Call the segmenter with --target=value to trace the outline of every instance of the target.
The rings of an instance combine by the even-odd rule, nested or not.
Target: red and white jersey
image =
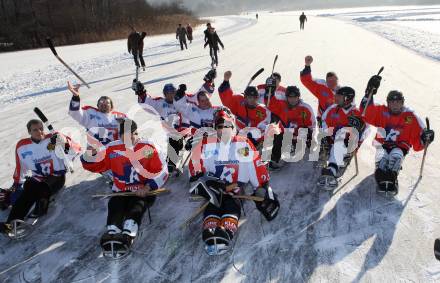
[[[310,105],[300,100],[296,106],[292,107],[289,106],[286,100],[280,100],[275,97],[272,97],[269,107],[268,107],[271,112],[276,115],[280,118],[282,127],[285,128],[297,129],[302,128],[307,128],[311,129],[315,128],[316,120],[312,109]]]
[[[213,115],[215,111],[218,107],[217,106],[213,106],[207,109],[202,109],[198,106],[194,104],[189,102],[183,97],[179,100],[174,102],[176,109],[181,113],[184,118],[189,120],[189,126],[197,129],[203,127],[213,127],[213,119],[214,119]]]
[[[117,140],[108,144],[105,149],[99,152],[93,158],[82,154],[81,161],[84,169],[92,172],[99,173],[111,170],[113,178],[113,185],[112,190],[116,192],[123,191],[135,191],[141,189],[147,184],[153,189],[160,188],[164,184],[168,177],[167,165],[155,147],[151,144],[145,141],[138,141],[132,148],[128,148],[121,140]]]
[[[150,107],[154,108],[160,116],[160,118],[164,121],[170,126],[177,130],[181,129],[184,127],[188,127],[189,123],[187,119],[184,119],[175,106],[175,102],[169,103],[162,97],[152,97],[147,94],[145,95],[138,95],[138,101],[139,105],[147,112],[153,114],[157,114],[152,112]]]
[[[59,158],[63,156],[58,152],[63,150],[59,146],[54,150],[48,148],[52,134],[45,135],[44,139],[37,143],[30,138],[21,139],[17,144],[15,152],[16,166],[13,176],[14,184],[21,184],[24,182],[24,178],[29,175],[35,179],[40,181],[49,176],[58,176],[65,175],[66,169],[63,159]],[[66,154],[67,158],[73,159],[81,150],[80,145],[74,142],[68,137],[64,136],[69,146],[69,152]]]
[[[248,127],[255,127],[259,129],[263,132],[265,131],[271,119],[271,115],[269,111],[264,104],[259,104],[254,108],[250,108],[246,107],[245,102],[245,97],[241,94],[233,94],[233,91],[231,90],[229,82],[225,81],[220,85],[218,90],[220,98],[224,106],[228,107],[231,111],[236,117],[236,123],[239,130]]]
[[[259,102],[260,103],[267,105],[267,101],[268,99],[266,96],[269,94],[266,94],[266,84],[261,84],[257,86],[257,89],[260,97]],[[272,104],[272,99],[274,99],[274,97],[280,100],[286,100],[285,96],[286,88],[282,86],[278,86],[275,92],[271,98],[271,102]]]
[[[333,129],[333,138],[337,134],[338,130],[345,127],[350,127],[349,122],[349,117],[352,116],[356,117],[363,121],[365,121],[359,109],[358,110],[354,103],[353,103],[350,108],[346,109],[335,104],[331,106],[323,113],[322,118],[322,128],[325,130]],[[362,134],[364,133],[359,133],[359,141],[362,141]]]
[[[265,163],[263,163],[258,152],[254,146],[246,137],[238,136],[234,136],[229,142],[225,143],[218,141],[217,136],[211,136],[206,138],[193,149],[189,165],[190,176],[194,176],[200,173],[209,174],[214,176],[229,183],[251,183],[254,188],[261,186],[269,181],[269,175]]]
[[[310,66],[306,66],[303,71],[301,71],[300,75],[300,79],[303,84],[318,100],[318,110],[317,114],[319,118],[327,108],[334,104],[334,94],[336,91],[329,88],[326,84],[325,80],[312,80],[311,70]]]
[[[213,93],[214,93],[214,84],[211,82],[205,82],[198,91],[199,92],[201,91],[206,92],[209,99],[211,98]],[[186,93],[185,97],[184,97],[181,99],[186,98],[186,101],[192,103],[196,105],[198,105],[197,92],[193,94]]]
[[[380,128],[375,139],[382,144],[396,145],[400,148],[407,152],[413,147],[416,152],[425,149],[421,139],[421,135],[425,126],[424,122],[414,113],[414,111],[406,107],[405,106],[400,114],[391,114],[390,109],[385,105],[377,105],[373,103],[367,107],[365,116],[366,122],[376,127]],[[361,103],[361,110],[363,111],[364,107]]]
[[[126,115],[123,113],[115,111],[111,111],[110,113],[104,113],[100,112],[97,108],[90,106],[86,106],[80,107],[80,102],[79,97],[72,97],[70,104],[69,110],[68,114],[80,124],[85,127],[88,132],[95,138],[99,141],[104,145],[119,138],[119,124],[116,118],[126,118]]]

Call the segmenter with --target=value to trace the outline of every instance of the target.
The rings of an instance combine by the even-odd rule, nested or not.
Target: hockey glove
[[[260,202],[255,202],[257,209],[262,213],[265,218],[269,221],[273,220],[277,215],[279,211],[280,205],[276,195],[272,190],[270,186],[266,183],[263,187],[258,187],[254,193],[255,196],[262,197],[264,198],[264,200]]]
[[[3,210],[7,209],[11,203],[10,200],[11,195],[12,191],[11,190],[3,189],[0,188],[0,209]]]
[[[220,207],[222,199],[223,192],[226,188],[226,183],[215,177],[205,176],[201,173],[195,176],[198,179],[196,183],[190,190],[190,194],[200,195],[206,199],[215,206]]]
[[[424,145],[430,144],[433,140],[434,141],[435,134],[433,130],[429,129],[424,129],[421,135],[421,139]]]
[[[378,75],[374,75],[369,79],[366,90],[365,89],[365,94],[368,95],[369,95],[371,91],[373,95],[377,93],[377,89],[379,88],[382,77]]]
[[[143,95],[145,93],[145,89],[143,84],[141,82],[136,80],[137,79],[134,79],[132,85],[132,90],[135,91],[136,96],[137,95]]]
[[[185,91],[186,93],[187,88],[186,84],[180,84],[178,90],[176,92],[175,97],[175,101],[177,101],[181,99],[181,98],[185,96]]]
[[[267,94],[271,93],[273,96],[276,86],[276,79],[271,76],[272,77],[267,78],[266,83],[265,90],[266,94]]]
[[[207,82],[211,82],[216,78],[217,74],[215,69],[211,69],[204,77],[204,81]]]

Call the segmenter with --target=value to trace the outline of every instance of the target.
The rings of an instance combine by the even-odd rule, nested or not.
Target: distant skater
[[[307,20],[307,18],[305,14],[304,13],[303,11],[299,18],[300,24],[300,30],[304,30],[304,25]]]
[[[142,67],[145,72],[145,63],[143,57],[143,49],[144,45],[143,41],[146,35],[146,32],[132,32],[128,37],[127,44],[129,54],[130,53],[133,55],[135,64],[138,69],[140,67],[138,59],[139,59]]]
[[[256,15],[256,20],[258,20],[258,16],[259,17],[257,12]]]
[[[186,50],[187,48],[186,38],[188,34],[186,28],[179,24],[177,29],[176,32],[176,39],[179,39],[180,46],[182,51],[185,49],[183,47],[184,45]]]

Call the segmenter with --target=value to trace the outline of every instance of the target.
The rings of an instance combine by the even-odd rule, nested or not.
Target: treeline
[[[0,0],[0,51],[7,51],[45,47],[45,37],[53,37],[57,45],[75,44],[110,40],[126,38],[132,30],[145,31],[150,35],[174,32],[178,23],[195,25],[201,22],[178,2],[174,2],[160,5],[151,5],[144,0]]]

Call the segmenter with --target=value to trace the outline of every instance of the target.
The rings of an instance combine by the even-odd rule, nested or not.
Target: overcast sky
[[[243,11],[256,10],[273,10],[296,9],[312,9],[346,7],[369,6],[404,5],[417,5],[440,4],[440,0],[325,0],[279,0],[275,1],[261,0],[177,0],[183,3],[183,5],[198,15],[212,15],[228,13],[238,13]],[[173,0],[146,0],[150,3],[162,3]]]

